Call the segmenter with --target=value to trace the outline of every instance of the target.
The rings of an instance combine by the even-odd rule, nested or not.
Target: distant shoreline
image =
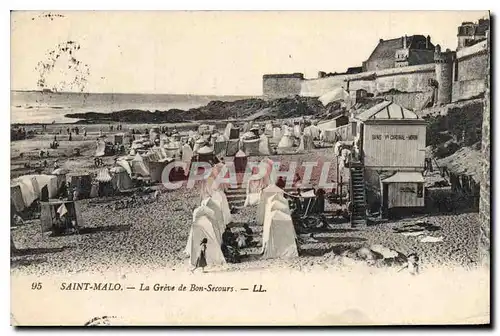
[[[184,110],[175,108],[161,111],[157,110],[153,111],[138,109],[129,109],[116,111],[109,113],[96,112],[70,113],[64,115],[65,118],[78,119],[73,122],[44,123],[34,122],[12,123],[12,126],[68,125],[80,125],[113,124],[168,124],[193,123],[207,121],[231,121],[268,120],[282,119],[316,115],[321,114],[326,109],[317,98],[309,97],[295,97],[269,100],[258,98],[250,98],[231,101],[213,100],[203,106]]]

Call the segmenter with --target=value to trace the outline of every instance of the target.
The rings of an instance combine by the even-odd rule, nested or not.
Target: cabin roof
[[[405,108],[390,101],[384,101],[380,103],[359,114],[355,118],[361,121],[374,120],[405,120],[409,119],[418,120],[418,116],[413,112]]]

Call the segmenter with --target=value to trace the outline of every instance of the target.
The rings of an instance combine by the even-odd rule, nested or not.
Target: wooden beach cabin
[[[354,220],[359,224],[366,223],[366,205],[372,210],[380,209],[383,216],[389,215],[391,208],[401,208],[414,209],[422,207],[424,198],[419,197],[423,184],[422,174],[424,169],[426,138],[426,122],[411,111],[390,101],[383,101],[368,109],[351,117],[352,135],[354,139],[353,157],[350,164],[351,182],[351,198]],[[402,185],[407,183],[411,184],[412,188]],[[410,193],[410,188],[415,192]]]
[[[51,199],[47,202],[41,202],[41,214],[40,216],[42,233],[52,231],[52,233],[56,235],[64,233],[69,229],[74,227],[78,228],[83,226],[83,221],[81,213],[80,203],[78,201],[58,200]]]

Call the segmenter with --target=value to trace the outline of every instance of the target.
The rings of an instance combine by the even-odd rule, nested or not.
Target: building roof
[[[368,61],[378,59],[385,59],[390,58],[395,59],[395,51],[403,47],[402,39],[400,38],[396,38],[388,40],[380,40],[378,44],[375,48],[370,56],[369,55]]]
[[[364,111],[355,117],[357,119],[362,121],[373,120],[394,120],[419,119],[417,115],[413,112],[405,108],[390,101],[384,101]]]
[[[425,181],[421,172],[397,172],[397,173],[381,181],[384,183],[405,183],[409,182],[422,183]]]
[[[395,59],[396,50],[403,48],[403,37],[393,38],[395,39],[384,40],[380,40],[379,42],[368,59],[367,62],[374,60],[381,59]],[[407,46],[409,49],[434,50],[434,45],[429,41],[427,49],[425,46],[426,41],[426,37],[422,35],[412,35],[407,37]]]

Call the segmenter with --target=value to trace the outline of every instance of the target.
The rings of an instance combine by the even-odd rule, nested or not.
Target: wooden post
[[[343,202],[342,199],[343,183],[343,181],[342,176],[340,176],[340,205],[341,207]]]
[[[336,192],[337,198],[340,197],[339,192],[339,159],[337,154],[336,157]]]

